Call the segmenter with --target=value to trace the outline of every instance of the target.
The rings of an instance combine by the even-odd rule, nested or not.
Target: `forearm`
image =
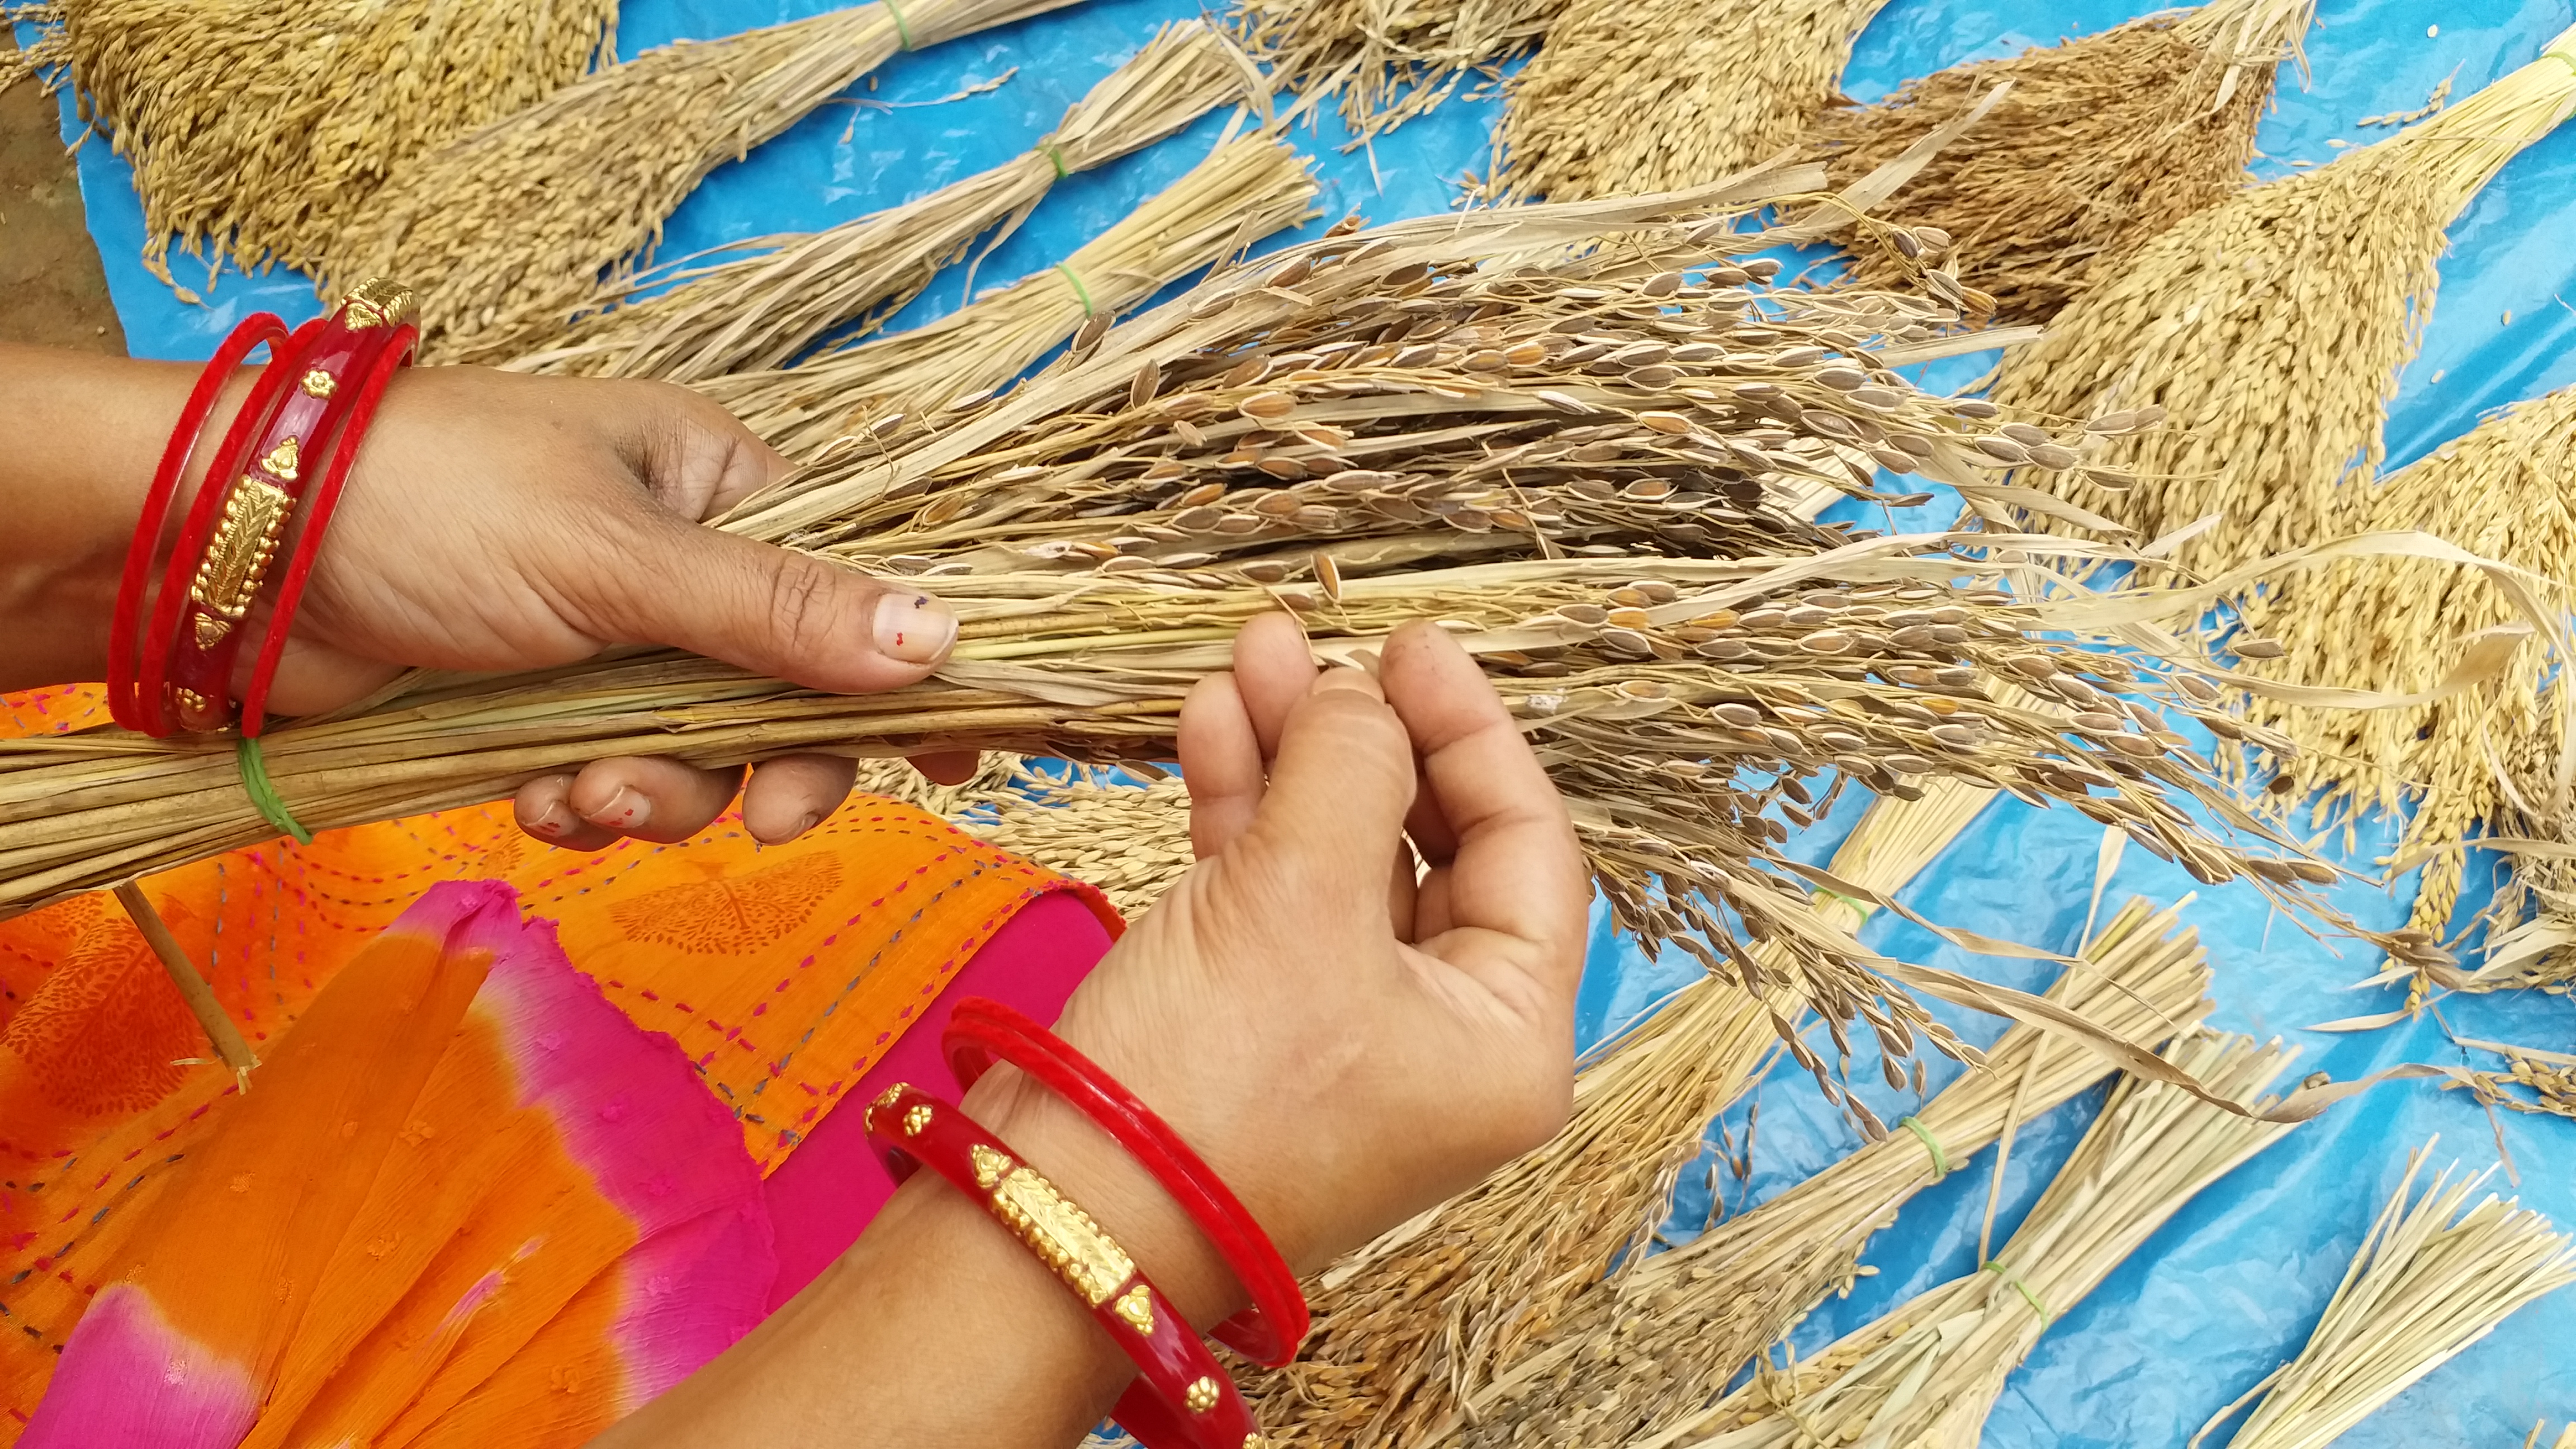
[[[592,1449],[830,1449],[868,1442],[1066,1449],[1100,1419],[1132,1374],[1130,1363],[1058,1278],[966,1196],[925,1170],[901,1188],[849,1253],[769,1320],[694,1377],[593,1442]],[[1124,1153],[1052,1099],[1013,1085],[1005,1068],[970,1096],[969,1108],[1116,1236],[1182,1312],[1203,1327],[1239,1307],[1239,1288],[1182,1214]]]
[[[193,381],[194,368],[0,344],[0,398],[6,398],[7,438],[0,462],[0,616],[11,622],[0,634],[0,691],[102,678],[118,575],[152,476]]]

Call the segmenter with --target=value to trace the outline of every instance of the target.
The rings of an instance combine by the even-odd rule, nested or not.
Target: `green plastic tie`
[[[2555,58],[2568,66],[2572,71],[2576,71],[2576,51],[2554,49],[2544,53],[2543,59]]]
[[[1909,1115],[1899,1119],[1899,1124],[1914,1134],[1922,1143],[1931,1157],[1935,1172],[1934,1182],[1938,1183],[1947,1177],[1951,1169],[1944,1150],[1934,1135],[1917,1117]]]
[[[908,52],[913,50],[914,44],[903,13],[893,0],[881,0],[897,25],[901,51]]]
[[[244,792],[261,817],[301,845],[310,845],[315,837],[293,815],[277,792],[266,768],[260,744],[256,737],[244,736],[237,741],[236,760]]]
[[[1071,173],[1066,165],[1061,146],[1054,142],[1049,142],[1041,149],[1053,166],[1056,180],[1067,179]]]
[[[1082,304],[1086,317],[1095,316],[1095,308],[1091,297],[1080,278],[1067,264],[1057,264],[1054,269],[1063,275]]]
[[[1828,890],[1820,890],[1815,894],[1822,899],[1838,902],[1848,906],[1865,919],[1879,909],[1875,903]]]
[[[1983,1271],[1993,1272],[2017,1292],[2039,1317],[2044,1327],[2053,1322],[2053,1316],[2044,1304],[2033,1291],[1999,1261],[1988,1261],[1983,1266]]]

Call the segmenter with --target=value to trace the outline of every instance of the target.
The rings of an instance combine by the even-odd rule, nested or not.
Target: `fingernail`
[[[877,648],[890,657],[914,664],[933,664],[945,659],[958,633],[958,620],[947,604],[927,594],[907,591],[886,593],[875,608],[874,620]]]
[[[631,786],[621,786],[604,807],[588,816],[591,823],[606,829],[629,831],[642,827],[651,819],[652,807],[650,799]]]
[[[528,823],[527,829],[533,833],[548,837],[560,837],[573,827],[573,817],[559,800],[549,804],[539,816]]]

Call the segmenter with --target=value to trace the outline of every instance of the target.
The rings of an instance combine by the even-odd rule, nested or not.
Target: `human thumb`
[[[924,591],[871,578],[809,554],[674,520],[645,529],[640,554],[624,561],[625,576],[637,580],[613,632],[625,640],[680,648],[813,689],[844,694],[883,690],[917,682],[946,658],[958,635],[958,618],[946,604]]]

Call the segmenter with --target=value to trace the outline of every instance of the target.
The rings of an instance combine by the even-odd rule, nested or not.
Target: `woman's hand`
[[[367,437],[281,662],[272,700],[280,713],[311,713],[363,697],[408,665],[482,671],[539,668],[578,661],[618,642],[672,645],[817,689],[857,693],[915,683],[945,657],[957,634],[954,614],[927,593],[878,582],[812,558],[698,526],[782,475],[786,462],[722,409],[688,389],[657,383],[533,377],[459,367],[414,369],[396,378]],[[610,759],[526,785],[515,800],[521,826],[557,846],[595,850],[623,836],[668,843],[701,831],[733,798],[744,772],[698,770],[665,757]],[[770,761],[755,769],[742,797],[745,829],[764,842],[786,841],[829,814],[851,789],[852,761],[811,754]],[[963,778],[956,760],[939,759],[924,768]]]
[[[1375,676],[1348,668],[1317,672],[1293,621],[1281,614],[1256,621],[1237,640],[1235,672],[1203,681],[1182,714],[1181,747],[1199,863],[1116,947],[1072,999],[1058,1031],[1134,1089],[1207,1158],[1301,1269],[1310,1269],[1462,1189],[1554,1133],[1571,1107],[1574,1001],[1587,931],[1588,879],[1563,803],[1475,664],[1435,626],[1411,625],[1389,640]],[[1149,1269],[1238,1291],[1171,1205],[1084,1122],[1016,1074],[997,1070],[966,1104],[1111,1225],[1196,1257],[1176,1267],[1144,1253]]]
[[[1056,1029],[1151,1104],[1227,1181],[1292,1262],[1307,1270],[1459,1191],[1553,1133],[1571,1107],[1573,1007],[1586,931],[1588,882],[1565,808],[1489,685],[1457,645],[1427,624],[1397,632],[1375,674],[1316,670],[1293,621],[1274,615],[1243,631],[1233,673],[1207,679],[1188,699],[1181,736],[1199,864],[1119,942],[1075,995]],[[904,1185],[845,1257],[718,1360],[604,1435],[598,1449],[759,1449],[845,1443],[854,1423],[893,1441],[1030,1449],[1071,1443],[1110,1406],[1133,1367],[1053,1273],[945,1181],[923,1172]],[[1086,1120],[1008,1067],[996,1067],[967,1095],[966,1108],[1102,1223],[1185,1315],[1204,1327],[1243,1304],[1244,1291],[1161,1187]]]
[[[419,367],[394,379],[360,454],[281,660],[270,703],[282,715],[347,705],[413,666],[497,672],[566,664],[622,642],[681,647],[822,690],[894,688],[926,676],[954,641],[955,617],[933,598],[697,525],[779,476],[786,464],[734,419],[693,392],[662,384],[519,376],[473,368]],[[0,606],[21,626],[0,643],[0,690],[102,678],[109,615],[140,502],[197,369],[0,345],[0,390],[14,429],[0,460],[0,499],[12,521],[0,534]],[[620,759],[530,784],[517,800],[520,822],[554,844],[595,849],[625,834],[667,842],[701,830],[734,796],[742,771],[699,771],[666,759]],[[850,762],[813,755],[763,764],[743,794],[744,823],[756,839],[782,841],[830,812],[850,788]],[[252,376],[242,372],[203,436],[220,437]],[[972,760],[924,760],[926,773],[959,778]]]

